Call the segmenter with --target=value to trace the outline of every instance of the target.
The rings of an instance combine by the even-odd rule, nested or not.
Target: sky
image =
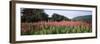
[[[44,12],[49,15],[50,18],[54,13],[56,13],[62,15],[71,19],[78,16],[91,15],[92,15],[92,11],[86,10],[59,10],[49,9],[45,9]]]

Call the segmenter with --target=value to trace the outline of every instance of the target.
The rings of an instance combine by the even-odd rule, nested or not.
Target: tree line
[[[43,9],[34,9],[25,8],[21,9],[21,22],[32,22],[45,21],[69,21],[70,19],[66,17],[56,13],[53,14],[52,17],[48,17],[49,15],[45,13]]]

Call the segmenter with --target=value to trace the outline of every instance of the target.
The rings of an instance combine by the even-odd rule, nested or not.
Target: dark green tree
[[[56,13],[55,12],[52,16],[52,20],[55,21],[69,21],[70,19],[64,16],[60,15]]]
[[[48,20],[48,16],[44,11],[43,9],[35,9],[23,8],[21,11],[22,14],[21,19],[22,22],[32,22],[43,21],[47,21]]]

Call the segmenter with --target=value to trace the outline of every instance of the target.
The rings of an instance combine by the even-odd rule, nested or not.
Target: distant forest
[[[48,13],[47,15],[44,11],[44,9],[32,9],[28,8],[25,8],[21,9],[21,22],[32,22],[45,21],[59,21],[57,22],[62,21],[83,21],[91,23],[92,21],[92,15],[78,16],[72,19],[69,19],[66,15],[66,17],[57,13],[55,13],[51,16],[53,17],[48,17]]]

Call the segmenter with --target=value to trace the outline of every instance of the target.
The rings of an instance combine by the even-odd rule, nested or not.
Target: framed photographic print
[[[11,9],[10,14],[11,12],[10,17],[10,42],[13,43],[28,42],[37,42],[50,41],[65,40],[83,39],[93,38],[97,38],[97,6],[95,5],[84,5],[70,4],[66,4],[54,3],[34,2],[18,1],[12,1],[14,2],[10,2],[10,11]]]

